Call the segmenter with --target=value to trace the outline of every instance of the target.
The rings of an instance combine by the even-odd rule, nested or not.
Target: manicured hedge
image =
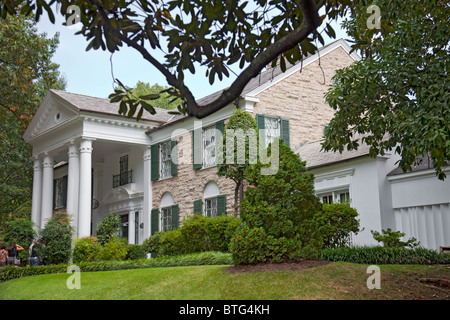
[[[419,247],[413,249],[409,248],[395,247],[390,248],[388,247],[375,246],[371,247],[349,247],[331,248],[323,249],[318,258],[329,261],[339,261],[366,264],[450,264],[450,254],[441,253],[441,254],[434,250],[431,250]]]
[[[201,253],[170,257],[171,256],[148,259],[144,259],[121,261],[84,262],[77,264],[81,272],[107,271],[133,269],[161,267],[204,265],[230,265],[233,263],[231,254],[218,252],[205,252]],[[10,266],[0,268],[0,282],[6,281],[22,277],[55,273],[67,273],[68,264],[61,264],[59,265],[54,265],[34,267],[16,267]]]

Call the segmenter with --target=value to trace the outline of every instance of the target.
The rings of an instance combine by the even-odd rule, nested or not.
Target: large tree
[[[23,133],[47,91],[52,88],[64,90],[65,82],[61,77],[58,70],[58,65],[52,63],[51,59],[58,43],[58,35],[48,39],[45,34],[38,34],[33,17],[27,18],[22,16],[12,15],[0,21],[0,156],[1,160],[0,165],[0,234],[5,222],[18,217],[29,218],[31,198],[32,180],[31,146],[22,139]]]
[[[382,12],[379,28],[370,28],[374,23],[371,8],[361,7],[352,11],[352,15],[344,22],[344,26],[355,40],[355,44],[360,50],[362,59],[354,64],[337,72],[330,91],[326,94],[326,100],[336,112],[329,125],[324,143],[324,149],[337,151],[357,149],[361,141],[369,145],[371,156],[382,154],[388,149],[393,149],[401,155],[400,166],[405,171],[410,170],[417,160],[429,155],[440,180],[445,178],[444,170],[450,158],[450,83],[449,79],[450,53],[450,35],[448,29],[448,20],[450,16],[450,5],[448,1],[440,0],[379,0],[374,2]]]
[[[304,55],[316,52],[316,40],[323,44],[325,40],[317,29],[325,18],[334,19],[345,14],[352,1],[348,0],[255,0],[251,1],[235,0],[174,0],[168,1],[150,0],[0,0],[2,17],[15,10],[19,5],[24,14],[35,12],[38,19],[45,9],[51,21],[55,21],[51,5],[57,3],[68,23],[77,22],[77,12],[82,26],[80,32],[89,42],[87,49],[101,49],[116,52],[125,44],[141,53],[143,58],[163,74],[172,90],[170,92],[183,100],[178,111],[200,118],[204,117],[235,101],[239,96],[246,84],[270,63],[276,64],[277,58],[282,68],[286,69],[286,61],[292,63],[300,61]],[[232,65],[237,65],[242,71],[237,74],[233,83],[212,101],[200,106],[184,81],[186,72],[195,73],[197,68],[206,68],[206,74],[211,84],[218,78],[229,77],[233,72]],[[110,96],[112,102],[122,102],[121,113],[138,112],[143,108],[154,114],[155,110],[150,104],[141,102],[157,97],[129,98],[128,89],[118,81],[121,88]],[[323,31],[334,37],[333,30],[328,23]],[[158,60],[157,55],[163,52],[164,58]]]

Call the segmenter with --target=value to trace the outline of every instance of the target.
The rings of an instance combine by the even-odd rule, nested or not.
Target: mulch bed
[[[329,261],[319,260],[314,260],[299,259],[295,260],[292,260],[280,263],[261,263],[253,265],[238,265],[229,267],[225,269],[225,271],[232,274],[235,273],[260,272],[271,271],[287,271],[307,269],[312,268],[330,263]]]

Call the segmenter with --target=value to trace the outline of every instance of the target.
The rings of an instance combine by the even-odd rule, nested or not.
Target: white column
[[[144,174],[143,179],[144,183],[143,190],[144,191],[143,198],[143,216],[142,218],[144,222],[144,232],[143,239],[150,237],[151,229],[151,219],[152,197],[152,193],[151,170],[151,158],[150,145],[144,150],[143,162],[144,168],[143,172]]]
[[[35,224],[36,228],[41,226],[41,210],[42,188],[42,172],[41,159],[37,156],[33,157],[34,164],[33,187],[32,198],[32,202],[31,219]]]
[[[131,244],[135,244],[135,215],[134,211],[130,211],[128,215],[128,243]]]
[[[80,143],[80,153],[79,157],[80,163],[79,190],[78,220],[78,237],[80,238],[85,237],[90,235],[91,227],[91,196],[92,168],[92,140],[83,139]]]
[[[44,153],[43,163],[42,186],[41,214],[41,227],[42,229],[51,217],[52,219],[53,211],[53,170],[54,166],[53,161],[53,157],[48,154],[49,153]]]
[[[72,140],[69,145],[68,156],[68,171],[67,194],[67,212],[71,220],[72,228],[73,226],[74,236],[77,233],[78,221],[79,181],[80,176],[79,169],[79,156],[78,149],[75,143]]]

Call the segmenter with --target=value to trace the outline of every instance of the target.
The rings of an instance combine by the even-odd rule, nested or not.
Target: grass
[[[420,278],[437,278],[450,280],[450,270],[448,266],[436,265],[381,265],[381,290],[369,290],[365,284],[369,276],[366,272],[368,265],[356,264],[344,262],[336,262],[306,270],[241,273],[230,274],[225,271],[228,265],[169,267],[113,271],[85,272],[80,273],[81,289],[70,290],[65,286],[70,274],[51,274],[20,278],[0,283],[0,299],[55,300],[134,300],[138,299],[189,300],[286,300],[297,299],[308,300],[337,299],[356,299],[361,300],[380,299],[450,299],[449,289],[435,287],[421,282]]]

